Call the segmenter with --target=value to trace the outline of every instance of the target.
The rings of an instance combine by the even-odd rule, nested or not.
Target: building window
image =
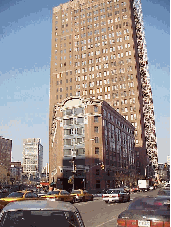
[[[100,175],[100,170],[98,169],[96,169],[96,175]]]
[[[95,143],[99,143],[99,137],[95,137]]]
[[[98,106],[94,106],[94,112],[98,112]]]
[[[94,122],[98,122],[98,116],[94,116]]]
[[[99,154],[99,147],[95,147],[95,154]]]
[[[94,126],[94,132],[97,133],[99,132],[98,126]]]
[[[96,189],[100,189],[100,180],[96,180]]]

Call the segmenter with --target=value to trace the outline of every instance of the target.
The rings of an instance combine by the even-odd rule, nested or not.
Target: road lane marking
[[[102,224],[95,226],[97,227],[101,226],[107,223],[116,219],[116,217],[112,219],[111,219],[106,222],[103,222]]]

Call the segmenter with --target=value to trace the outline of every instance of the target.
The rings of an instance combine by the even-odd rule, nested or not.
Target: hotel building
[[[142,10],[140,0],[83,0],[78,1],[74,0],[53,8],[52,29],[51,69],[50,80],[50,103],[49,126],[49,131],[51,134],[54,118],[54,106],[58,103],[62,104],[65,99],[69,97],[75,97],[90,98],[96,100],[104,100],[135,127],[135,139],[136,161],[137,172],[141,175],[144,175],[146,166],[151,163],[155,171],[158,166],[158,159],[153,102],[148,67],[147,51],[144,30]],[[52,157],[53,156],[51,140],[51,135],[49,135],[49,147],[50,175],[53,168],[55,161]]]

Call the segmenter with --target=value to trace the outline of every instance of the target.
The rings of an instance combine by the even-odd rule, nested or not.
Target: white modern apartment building
[[[40,176],[41,172],[42,172],[43,162],[43,147],[41,144],[41,140],[38,138],[31,138],[27,139],[23,139],[23,173],[25,173],[29,178],[32,176]]]

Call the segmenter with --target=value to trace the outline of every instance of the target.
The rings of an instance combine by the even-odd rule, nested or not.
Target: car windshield
[[[106,191],[106,194],[118,194],[122,191],[115,189],[117,190],[113,189],[110,189]]]
[[[22,198],[24,194],[25,193],[19,192],[13,192],[6,197],[13,197]]]
[[[7,212],[7,215],[5,215],[2,217],[2,221],[0,226],[5,227],[13,226],[14,227],[23,226],[21,227],[26,226],[26,227],[31,226],[42,227],[42,222],[43,224],[43,226],[47,226],[51,225],[52,226],[56,226],[58,222],[59,224],[60,222],[60,226],[68,227],[79,226],[78,220],[74,212],[66,211],[66,212],[58,210],[54,211],[55,210],[42,210],[44,211],[38,210],[33,210],[35,211],[29,210],[25,211],[21,210],[19,211],[11,211]]]
[[[70,193],[77,194],[81,194],[81,191],[77,190],[74,190]]]
[[[56,194],[54,195],[59,195],[60,191],[51,191],[47,193],[47,195],[51,195]]]

